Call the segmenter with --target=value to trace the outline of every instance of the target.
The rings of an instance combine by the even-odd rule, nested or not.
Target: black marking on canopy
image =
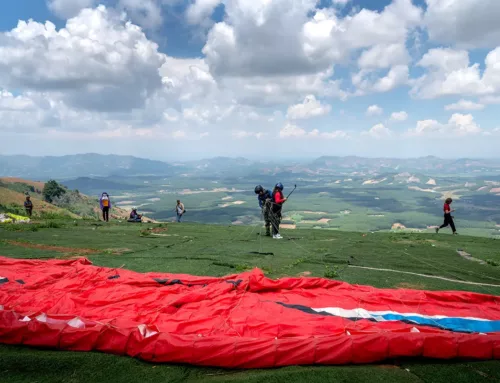
[[[16,281],[16,282],[22,285],[26,284],[25,283],[23,280],[19,279],[17,280]]]
[[[233,284],[234,287],[238,287],[242,282],[241,278],[240,280],[232,281],[234,280],[230,280],[224,281],[227,283]]]
[[[108,279],[111,279],[109,280],[120,278],[120,275],[112,275],[114,276],[109,276]]]
[[[252,251],[254,252],[248,252],[248,254],[264,255],[274,255],[274,253],[272,252],[258,252]]]
[[[1,285],[8,282],[9,280],[8,278],[4,277],[2,278],[0,278],[0,285]]]

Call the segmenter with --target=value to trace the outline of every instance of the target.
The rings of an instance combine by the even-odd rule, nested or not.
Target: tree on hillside
[[[66,193],[66,192],[65,188],[60,185],[54,180],[49,180],[45,185],[42,193],[44,198],[46,202],[52,203],[55,198],[59,198]]]

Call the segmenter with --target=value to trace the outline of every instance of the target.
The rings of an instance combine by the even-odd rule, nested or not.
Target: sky
[[[498,156],[500,125],[497,112],[500,104],[500,22],[500,0],[74,0],[18,0],[1,2],[0,23],[0,154],[59,155],[82,153],[124,154],[164,160],[196,159],[217,156],[243,156],[251,159],[294,158],[355,155],[369,157],[412,157],[433,155],[445,158]]]

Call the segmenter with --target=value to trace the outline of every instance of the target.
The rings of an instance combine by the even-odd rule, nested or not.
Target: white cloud
[[[410,59],[409,55],[404,44],[405,43],[395,43],[386,45],[381,44],[375,45],[369,49],[365,50],[358,59],[358,66],[363,69],[378,69],[389,68],[400,65],[407,65]]]
[[[18,96],[14,96],[13,94],[9,92],[4,90],[0,90],[0,111],[22,111],[35,108],[34,102],[30,98],[23,95]]]
[[[472,111],[481,110],[485,108],[485,105],[468,100],[461,99],[456,103],[450,104],[445,106],[445,110],[450,111]]]
[[[393,112],[391,115],[391,121],[400,121],[398,122],[406,121],[408,117],[408,115],[405,111],[402,111],[398,112]]]
[[[314,95],[307,95],[302,103],[293,105],[288,108],[287,114],[287,118],[292,119],[305,119],[314,117],[321,116],[328,114],[331,110],[331,106],[321,104],[321,102],[316,99]]]
[[[65,28],[58,31],[52,23],[41,24],[33,21],[26,22],[20,21],[15,29],[0,35],[0,83],[9,88],[42,92],[52,92],[54,97],[59,96],[66,104],[85,109],[107,111],[127,110],[143,106],[146,99],[162,87],[161,78],[157,70],[164,63],[164,56],[158,52],[156,44],[148,40],[140,28],[121,19],[103,6],[93,10],[85,9],[76,17],[68,20]]]
[[[213,26],[209,33],[207,42],[203,49],[212,72],[217,76],[239,76],[243,77],[262,76],[287,76],[302,75],[328,70],[333,64],[344,61],[349,58],[350,54],[361,48],[370,48],[377,44],[390,47],[394,44],[404,44],[410,30],[421,22],[422,10],[412,4],[411,0],[395,0],[381,12],[364,9],[340,18],[332,8],[315,9],[317,2],[313,0],[298,0],[291,3],[287,0],[261,1],[235,0],[225,4],[226,18]],[[385,52],[386,61],[391,62],[391,58]],[[370,61],[370,53],[367,58],[362,61]],[[399,63],[402,57],[397,57]]]
[[[497,17],[500,13],[500,2],[496,0],[426,0],[427,4],[427,11],[424,18],[428,31],[430,39],[442,43],[457,44],[465,47],[476,48],[488,48],[497,46],[500,39],[500,25]]]
[[[332,3],[335,5],[340,6],[342,7],[347,5],[351,0],[332,0]]]
[[[474,64],[470,66],[469,55],[466,50],[455,50],[448,48],[436,48],[428,51],[419,62],[418,65],[426,69],[428,72],[416,80],[412,89],[411,94],[419,98],[430,99],[442,96],[457,95],[484,95],[494,92],[494,88],[495,82],[483,81],[480,71],[479,64]],[[487,65],[491,66],[487,70],[492,81],[496,78],[498,69],[491,67],[497,59],[496,55],[491,55]]]
[[[450,139],[463,136],[472,135],[477,135],[483,131],[480,127],[474,120],[473,116],[470,114],[463,114],[455,113],[450,118],[447,124],[442,124],[435,120],[426,120],[418,121],[415,129],[409,129],[408,134],[410,136],[443,135]]]
[[[350,137],[346,132],[339,130],[334,131],[330,132],[321,132],[317,129],[312,129],[314,130],[308,132],[302,128],[290,123],[288,123],[280,130],[279,135],[280,138],[313,138],[336,139],[345,139]]]
[[[199,24],[205,21],[210,17],[217,6],[222,3],[222,0],[195,0],[194,3],[190,4],[186,11],[186,18],[189,24]]]
[[[118,6],[120,10],[124,10],[133,21],[135,23],[145,28],[152,29],[158,28],[163,22],[162,11],[161,4],[156,0],[119,0]]]
[[[482,98],[480,100],[481,105],[482,104],[500,104],[500,96],[486,96]]]
[[[372,105],[368,107],[366,113],[369,116],[377,116],[382,114],[383,113],[383,109],[377,105]]]
[[[378,124],[374,126],[368,131],[362,132],[362,135],[367,135],[378,139],[390,137],[392,135],[391,131],[382,124]]]
[[[59,17],[65,19],[76,16],[82,9],[87,8],[91,8],[96,4],[96,0],[47,0],[47,5],[50,10]]]

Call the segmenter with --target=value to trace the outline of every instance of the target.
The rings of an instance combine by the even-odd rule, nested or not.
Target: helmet
[[[264,191],[264,189],[261,185],[257,185],[255,188],[255,194],[258,194]]]
[[[132,211],[136,211],[137,209],[138,208],[134,206],[132,209]]]
[[[280,182],[276,184],[275,188],[281,190],[279,191],[283,191],[284,187],[282,183]]]

